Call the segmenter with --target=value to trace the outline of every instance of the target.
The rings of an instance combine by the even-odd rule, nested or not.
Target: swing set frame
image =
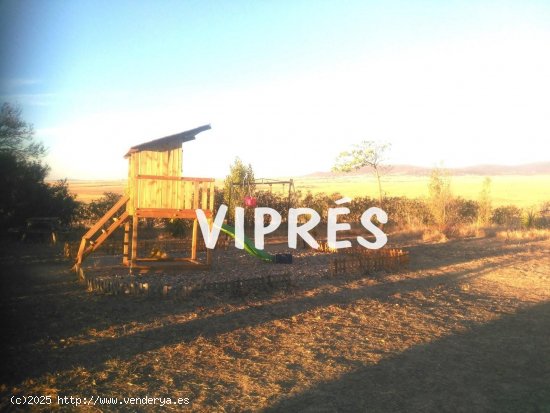
[[[291,208],[291,200],[292,192],[295,191],[294,183],[293,179],[285,180],[281,180],[265,178],[260,178],[253,181],[245,182],[234,182],[230,184],[229,202],[228,209],[230,209],[233,198],[233,187],[240,187],[242,188],[248,186],[265,186],[269,185],[271,192],[273,185],[283,185],[283,192],[285,189],[285,185],[288,185],[288,189],[287,210]]]

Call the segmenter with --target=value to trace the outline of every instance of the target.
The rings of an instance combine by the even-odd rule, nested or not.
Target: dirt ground
[[[56,260],[40,249],[6,248],[0,262],[2,368],[0,378],[1,411],[75,410],[74,405],[59,405],[57,397],[103,398],[117,397],[116,405],[81,405],[78,411],[326,412],[550,412],[550,239],[524,239],[474,238],[435,244],[411,244],[411,269],[395,274],[378,274],[361,278],[320,276],[296,284],[290,292],[265,293],[241,297],[206,295],[183,301],[151,299],[88,293],[76,280],[65,260]],[[9,399],[13,396],[52,396],[51,405],[14,406]],[[159,398],[156,405],[127,405],[123,397]],[[160,398],[188,398],[189,404],[159,406]]]

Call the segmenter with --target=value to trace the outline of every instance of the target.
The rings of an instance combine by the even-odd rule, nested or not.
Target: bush
[[[70,225],[77,219],[80,208],[80,204],[70,192],[66,181],[59,181],[50,186],[44,181],[48,168],[38,162],[31,162],[17,158],[7,153],[0,153],[0,230],[4,231],[11,227],[20,227],[25,225],[27,219],[33,217],[57,217],[64,225]]]
[[[521,218],[521,224],[523,228],[528,229],[534,228],[536,224],[537,218],[537,213],[534,208],[527,208],[522,211]]]
[[[83,219],[87,221],[92,224],[99,220],[103,216],[121,199],[122,195],[112,192],[104,192],[103,196],[100,198],[91,202],[83,207],[81,215]]]
[[[451,207],[453,197],[450,186],[450,175],[445,171],[437,168],[432,171],[428,187],[429,191],[429,197],[427,205],[432,217],[432,222],[440,231],[444,231],[449,227],[453,225]]]
[[[76,201],[76,196],[69,191],[67,180],[60,180],[49,186],[47,191],[48,195],[44,211],[45,215],[58,217],[61,223],[65,225],[70,225],[75,224],[79,217],[82,207],[82,203]]]
[[[262,191],[257,191],[255,195],[257,202],[257,207],[269,207],[274,209],[280,213],[284,222],[289,217],[287,217],[289,205],[289,200],[288,195],[280,192]],[[292,203],[292,199],[291,197],[290,207],[294,206]]]
[[[193,224],[193,220],[177,219],[165,219],[164,222],[166,230],[174,237],[183,238],[189,236],[192,232]]]
[[[491,178],[486,177],[483,183],[481,192],[480,193],[478,201],[478,214],[477,219],[478,225],[483,226],[489,224],[491,217],[492,212],[491,189]]]
[[[451,222],[453,225],[468,224],[472,224],[477,220],[478,216],[479,207],[477,202],[473,200],[467,200],[459,197],[454,199],[451,204]]]
[[[359,222],[361,216],[365,210],[376,205],[379,205],[379,201],[369,197],[365,196],[366,197],[358,197],[352,200],[352,201],[349,205],[350,213],[345,220],[349,222]],[[332,207],[336,206],[333,202]]]
[[[328,208],[335,206],[332,198],[325,193],[318,193],[313,195],[310,191],[304,198],[300,203],[300,207],[307,207],[312,209],[316,211],[320,215],[322,223],[327,223],[328,219]]]
[[[547,201],[541,205],[538,221],[538,226],[541,228],[549,228],[550,226],[550,201]]]
[[[404,197],[393,197],[384,199],[384,209],[387,213],[389,219],[388,224],[393,227],[404,229],[406,228],[410,229],[425,226],[431,222],[432,218],[425,201],[420,199],[411,199]]]
[[[493,210],[493,213],[491,218],[491,222],[495,224],[513,228],[519,227],[521,220],[522,211],[517,207],[513,205],[508,205],[506,206],[498,207]]]
[[[218,210],[220,206],[221,205],[225,203],[224,196],[224,190],[222,189],[218,189],[216,186],[214,189],[214,216],[216,215]]]

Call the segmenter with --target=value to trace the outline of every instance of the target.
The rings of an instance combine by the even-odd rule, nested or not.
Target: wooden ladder
[[[91,253],[97,250],[106,239],[121,225],[125,222],[129,215],[128,211],[126,209],[120,215],[115,216],[123,206],[125,206],[129,200],[129,196],[125,195],[93,226],[86,233],[82,238],[81,241],[74,268],[78,270],[80,267],[84,259]],[[104,228],[107,223],[112,221],[108,227]],[[97,238],[92,238],[98,234]]]

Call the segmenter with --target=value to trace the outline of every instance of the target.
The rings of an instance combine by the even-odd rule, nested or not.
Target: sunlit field
[[[517,176],[513,175],[504,175],[500,176],[492,176],[491,193],[493,204],[497,206],[511,204],[523,207],[539,204],[550,199],[550,175]],[[370,176],[349,176],[334,178],[305,177],[296,180],[296,188],[304,191],[333,193],[337,192],[351,197],[368,195],[372,197],[378,197],[378,190],[376,180]],[[429,176],[400,176],[396,175],[383,177],[383,190],[387,196],[405,196],[411,198],[427,197]],[[452,176],[451,181],[451,188],[454,195],[469,199],[478,199],[485,176]]]
[[[512,204],[522,208],[538,204],[550,200],[550,175],[534,175],[528,176],[510,175],[492,176],[491,193],[492,201],[494,206]],[[376,198],[378,194],[377,184],[373,176],[367,175],[331,177],[303,177],[295,178],[295,189],[305,194],[309,191],[313,193],[324,192],[330,194],[337,192],[350,197],[363,196],[367,195]],[[390,175],[383,178],[383,190],[387,196],[405,196],[411,198],[427,197],[429,176]],[[106,191],[122,193],[126,184],[125,180],[113,180],[111,181],[69,181],[69,188],[78,196],[78,200],[86,202],[99,198]],[[485,176],[452,176],[451,183],[453,194],[468,199],[477,199],[481,190]],[[217,180],[216,185],[220,188],[223,184],[223,180]],[[282,189],[273,187],[273,192]],[[267,190],[268,186],[257,188]]]
[[[69,187],[70,191],[77,195],[77,200],[84,202],[89,202],[99,198],[106,192],[112,192],[122,194],[126,186],[126,180],[116,180],[100,181],[77,180],[73,181],[69,181]]]

